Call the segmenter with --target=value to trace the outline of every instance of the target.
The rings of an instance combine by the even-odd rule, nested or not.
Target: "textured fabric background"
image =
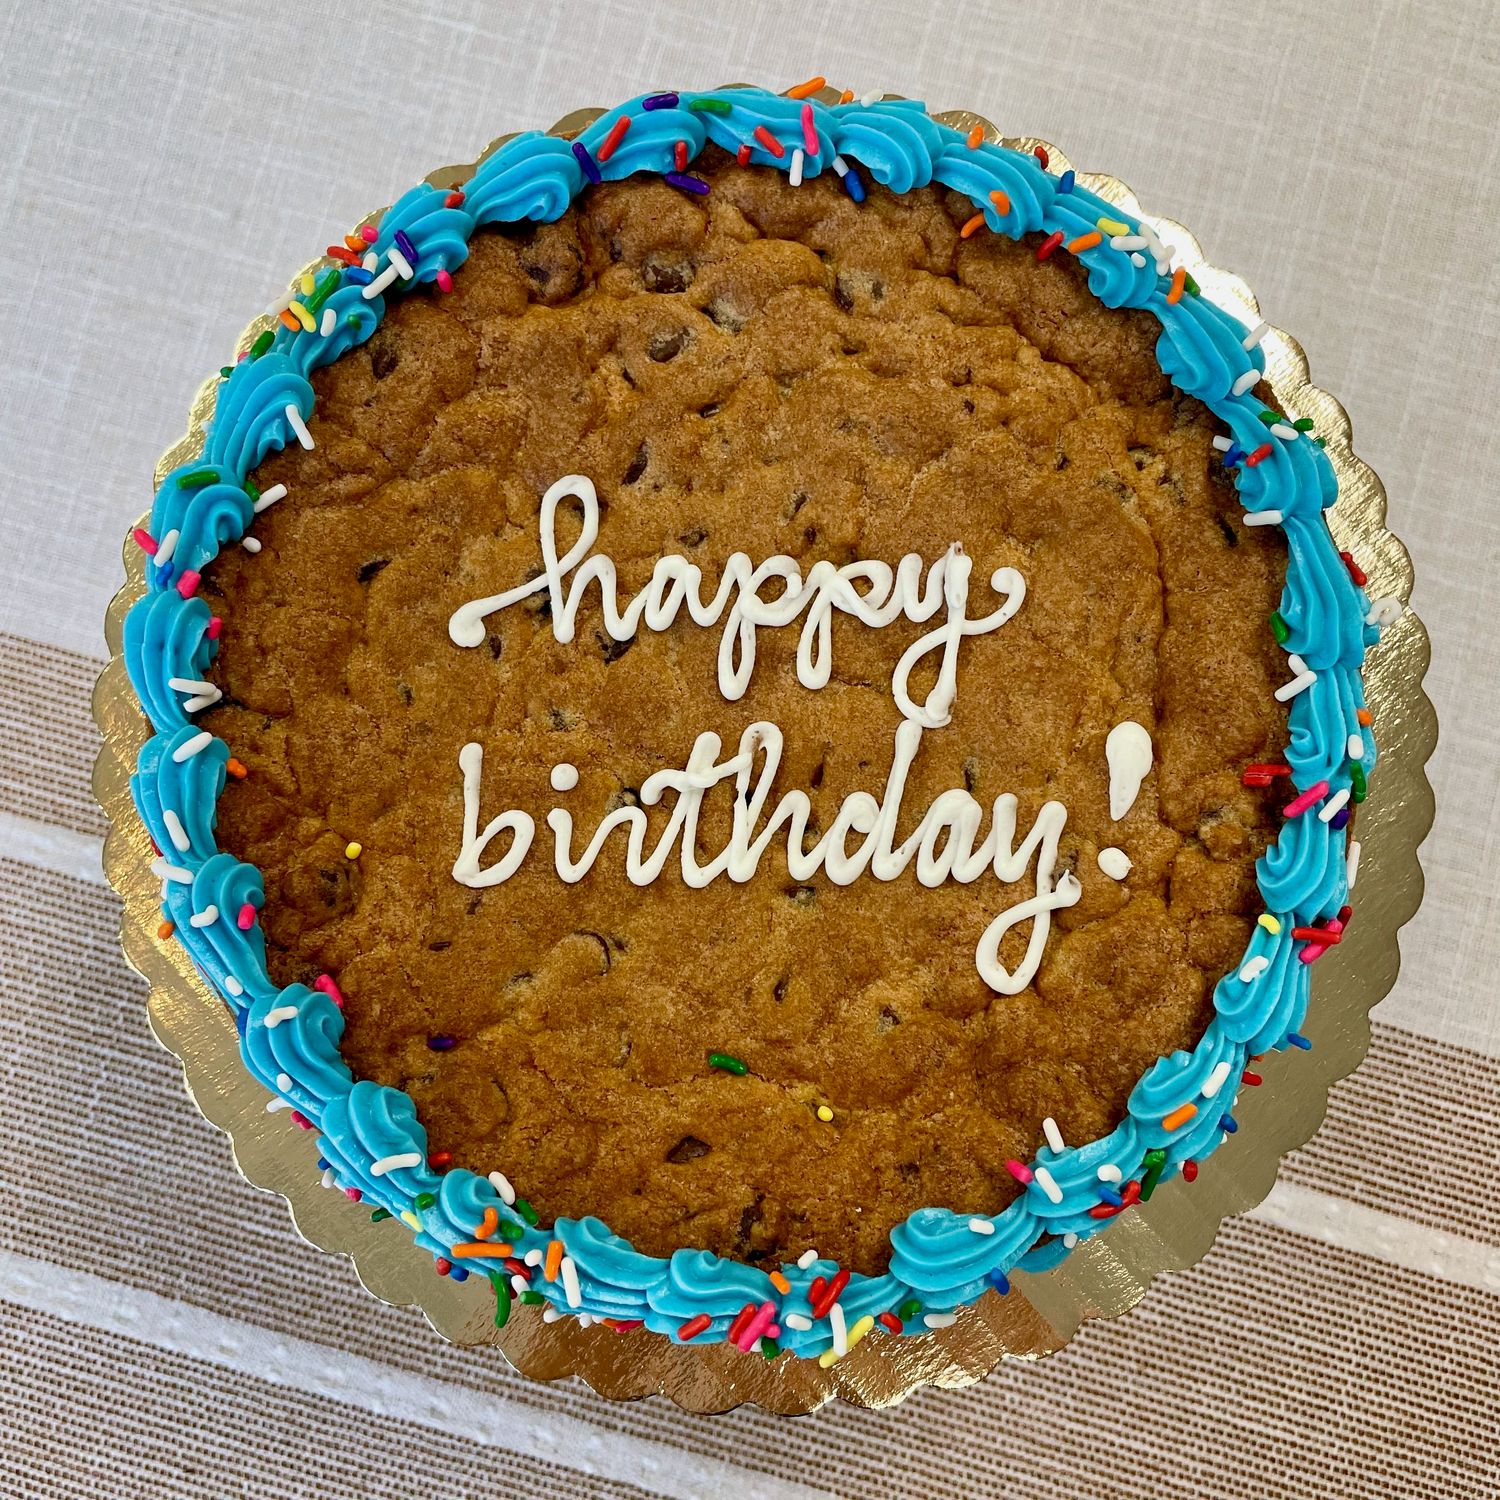
[[[22,1496],[672,1495],[1441,1496],[1500,1494],[1494,1439],[1500,1422],[1500,1005],[1496,1002],[1500,632],[1489,596],[1500,559],[1500,299],[1493,240],[1500,213],[1500,32],[1491,0],[1013,5],[686,3],[501,4],[462,0],[243,6],[194,0],[0,4],[0,909],[0,1494]],[[1379,1012],[1369,1063],[1335,1092],[1327,1124],[1258,1212],[1227,1225],[1208,1259],[1038,1367],[1006,1368],[967,1394],[924,1393],[889,1414],[836,1409],[793,1423],[752,1411],[698,1420],[659,1402],[613,1407],[579,1386],[532,1387],[489,1356],[443,1347],[415,1315],[377,1305],[341,1265],[298,1242],[280,1205],[245,1186],[145,1028],[141,988],[118,957],[115,900],[99,878],[88,699],[125,527],[147,503],[154,458],[181,429],[190,396],[245,323],[330,236],[440,163],[471,159],[492,136],[649,87],[749,79],[780,88],[813,73],[984,111],[1008,131],[1044,134],[1195,230],[1213,261],[1241,272],[1353,415],[1358,449],[1387,483],[1393,525],[1416,553],[1419,607],[1436,643],[1429,688],[1443,720],[1427,903],[1404,937],[1405,976]]]

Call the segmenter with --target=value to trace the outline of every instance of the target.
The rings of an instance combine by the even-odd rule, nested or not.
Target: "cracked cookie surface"
[[[477,234],[451,296],[399,299],[371,341],[316,375],[315,449],[272,456],[255,477],[290,492],[255,523],[263,552],[225,554],[201,584],[226,628],[213,676],[227,697],[201,719],[251,770],[219,803],[219,844],[265,872],[268,963],[279,984],[333,973],[346,996],[344,1053],[355,1073],[410,1092],[436,1150],[481,1173],[500,1167],[546,1218],[595,1214],[650,1254],[688,1245],[767,1264],[814,1246],[856,1271],[884,1268],[890,1227],[923,1205],[992,1214],[1015,1196],[1006,1158],[1031,1159],[1049,1114],[1072,1144],[1106,1133],[1154,1058],[1202,1035],[1214,982],[1238,960],[1258,908],[1252,864],[1274,832],[1274,809],[1237,772],[1285,743],[1284,662],[1266,627],[1286,573],[1280,534],[1244,528],[1203,407],[1173,392],[1154,361],[1155,320],[1099,306],[1075,264],[987,234],[960,239],[968,204],[934,189],[852,203],[831,177],[800,186],[709,152],[704,200],[646,178],[589,190],[557,224]],[[951,725],[925,734],[906,788],[899,838],[944,789],[964,786],[986,807],[1014,792],[1023,834],[1048,797],[1068,807],[1059,865],[1083,881],[1082,900],[1055,915],[1041,971],[1020,995],[991,993],[973,967],[979,933],[1030,885],[877,882],[792,881],[774,840],[754,879],[688,890],[674,863],[649,887],[628,883],[619,835],[576,886],[557,879],[545,812],[565,802],[584,838],[655,770],[681,766],[703,729],[733,745],[752,720],[772,719],[787,737],[773,798],[800,786],[824,828],[851,791],[882,793],[898,721],[890,674],[926,626],[833,620],[832,681],[816,692],[796,682],[797,627],[761,630],[750,688],[732,704],[716,688],[719,631],[679,622],[625,643],[608,639],[591,589],[573,643],[556,642],[543,596],[494,616],[479,649],[453,647],[445,626],[454,608],[536,574],[541,493],[575,471],[598,486],[600,540],[631,597],[664,553],[683,553],[716,582],[728,556],[931,561],[961,540],[979,582],[1003,565],[1022,572],[1028,596],[1014,620],[962,645]],[[461,826],[460,746],[484,744],[483,817],[521,807],[539,824],[531,855],[507,883],[474,891],[451,877]],[[1156,761],[1131,812],[1110,822],[1104,737],[1126,717],[1150,729]],[[703,857],[724,846],[730,795],[723,787],[704,802]],[[1134,863],[1118,883],[1096,861],[1111,844]],[[548,782],[560,760],[582,773],[565,799]],[[709,1068],[711,1050],[745,1060],[743,1078]],[[1001,950],[1014,967],[1026,928]]]

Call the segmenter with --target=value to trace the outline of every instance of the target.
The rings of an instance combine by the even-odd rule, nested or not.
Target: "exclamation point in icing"
[[[1111,820],[1117,822],[1129,812],[1137,797],[1140,787],[1152,764],[1153,750],[1150,735],[1143,726],[1133,720],[1126,720],[1115,726],[1108,735],[1105,748],[1110,781],[1109,794]],[[1132,861],[1121,848],[1110,846],[1100,850],[1097,860],[1100,869],[1109,879],[1123,881],[1132,869]]]

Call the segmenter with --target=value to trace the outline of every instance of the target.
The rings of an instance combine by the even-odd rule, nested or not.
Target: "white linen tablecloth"
[[[9,1496],[687,1495],[1440,1496],[1500,1494],[1500,1251],[1500,1006],[1496,1003],[1500,633],[1490,593],[1500,559],[1500,281],[1500,26],[1490,0],[1151,4],[723,4],[630,0],[526,6],[465,0],[212,4],[207,0],[10,1],[0,11],[0,1005],[0,1398],[0,1491]],[[471,159],[493,136],[647,88],[753,80],[782,88],[812,73],[985,112],[1008,132],[1043,134],[1198,233],[1212,261],[1242,273],[1353,415],[1357,447],[1389,487],[1392,525],[1416,553],[1419,609],[1436,643],[1429,688],[1443,720],[1426,905],[1404,936],[1405,976],[1378,1012],[1369,1062],[1335,1091],[1327,1123],[1258,1212],[1227,1224],[1208,1259],[1037,1367],[1006,1367],[969,1393],[924,1392],[891,1413],[834,1408],[795,1423],[752,1410],[704,1420],[657,1401],[615,1407],[578,1385],[531,1386],[491,1354],[446,1348],[414,1313],[382,1307],[358,1288],[348,1267],[298,1242],[280,1204],[248,1188],[146,1031],[142,992],[116,948],[117,903],[100,878],[88,700],[125,527],[147,504],[153,463],[238,331],[330,237],[438,164]]]

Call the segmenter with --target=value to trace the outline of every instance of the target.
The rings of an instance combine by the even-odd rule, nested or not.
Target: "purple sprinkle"
[[[394,235],[394,242],[396,247],[407,261],[414,266],[419,258],[415,245],[403,230],[397,229]]]
[[[687,174],[673,171],[664,174],[664,181],[676,188],[700,196],[708,194],[710,190],[709,184],[701,179]]]
[[[456,1045],[456,1038],[451,1035],[441,1034],[428,1037],[428,1047],[434,1051],[444,1052],[453,1049]]]
[[[579,142],[574,142],[571,147],[572,153],[578,161],[583,172],[590,182],[597,184],[602,183],[602,176],[597,165],[586,148]]]
[[[1350,809],[1346,806],[1341,808],[1330,821],[1329,827],[1336,831],[1341,830],[1347,825],[1350,819]]]
[[[675,108],[679,102],[679,95],[674,92],[666,92],[649,96],[642,101],[642,109],[648,111]]]

